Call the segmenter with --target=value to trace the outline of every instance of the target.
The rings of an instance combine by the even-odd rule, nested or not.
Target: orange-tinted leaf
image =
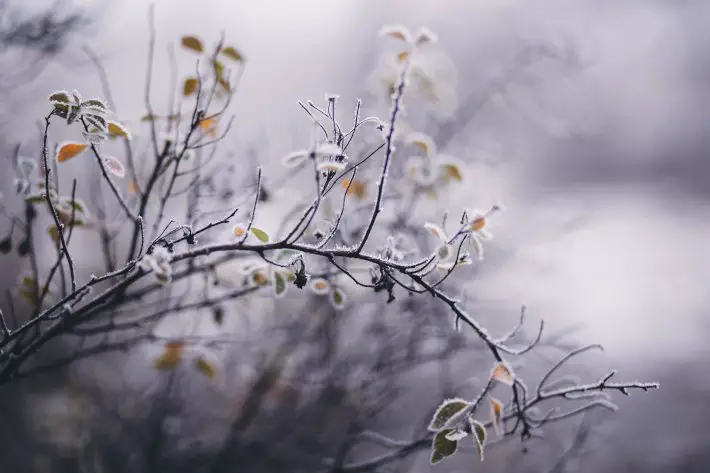
[[[181,360],[184,349],[184,342],[167,342],[164,347],[164,351],[159,357],[154,360],[154,368],[161,370],[167,370],[176,367]]]
[[[198,85],[198,80],[193,77],[185,79],[183,86],[183,96],[187,97],[193,94],[197,91]]]
[[[63,162],[68,160],[80,154],[86,150],[90,145],[86,143],[81,143],[67,142],[59,146],[56,157],[57,162]]]
[[[351,183],[346,179],[341,181],[342,188],[348,189],[347,192],[348,195],[353,195],[360,200],[364,199],[366,195],[366,183],[357,179]]]
[[[236,48],[229,46],[222,49],[221,54],[235,61],[243,61],[243,56]]]
[[[404,52],[400,52],[397,56],[398,62],[404,62],[408,59],[410,55],[409,51],[402,51]]]
[[[217,121],[216,117],[206,119],[199,121],[199,127],[202,132],[210,136],[216,136],[217,132]]]
[[[205,50],[200,39],[194,36],[183,36],[181,39],[181,44],[184,48],[192,50],[196,52],[201,53]]]
[[[136,182],[137,181],[131,180],[128,184],[127,188],[129,193],[135,193],[139,190]]]
[[[494,366],[491,372],[491,378],[504,384],[511,386],[514,384],[514,375],[512,369],[504,362],[497,362]]]

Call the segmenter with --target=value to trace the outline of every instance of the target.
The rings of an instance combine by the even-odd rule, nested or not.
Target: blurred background
[[[621,400],[621,410],[593,435],[575,463],[556,464],[573,437],[566,431],[548,441],[550,445],[520,456],[518,446],[480,466],[481,471],[657,471],[710,472],[710,413],[705,402],[710,389],[707,361],[710,255],[710,70],[710,3],[702,0],[539,0],[419,1],[231,0],[156,0],[155,107],[165,107],[160,84],[170,81],[169,47],[183,34],[195,34],[213,44],[222,34],[245,54],[247,64],[233,103],[234,126],[226,142],[238,171],[254,172],[239,156],[256,148],[266,167],[307,144],[309,126],[297,102],[335,92],[346,110],[360,96],[366,109],[384,116],[378,79],[388,43],[376,34],[384,24],[402,24],[414,31],[422,25],[436,32],[440,40],[423,65],[443,86],[432,108],[431,132],[441,151],[467,162],[467,182],[420,211],[424,222],[429,212],[459,212],[462,207],[485,209],[500,201],[505,209],[492,223],[495,236],[471,284],[474,297],[468,304],[472,314],[485,314],[486,319],[512,321],[522,304],[553,331],[572,329],[568,339],[576,343],[602,343],[605,355],[590,358],[587,369],[594,377],[613,366],[626,379],[660,380],[662,390]],[[120,119],[134,122],[145,114],[144,93],[149,32],[148,3],[142,0],[42,2],[0,1],[0,24],[9,25],[22,16],[55,12],[60,19],[77,15],[47,46],[29,43],[40,29],[27,32],[25,43],[0,30],[0,94],[4,105],[0,125],[0,147],[6,155],[15,144],[35,141],[48,94],[57,89],[80,90],[85,97],[103,95],[98,73],[84,47],[88,45],[104,65]],[[273,188],[275,203],[265,211],[276,229],[280,217],[277,203],[292,191],[288,186]],[[415,405],[425,380],[414,377],[408,386],[409,401]],[[177,54],[177,66],[182,73],[194,67],[194,56]],[[443,471],[470,471],[471,464],[454,462],[431,468]],[[399,426],[409,419],[395,408],[387,422]],[[11,175],[0,172],[0,191],[10,191]],[[427,471],[426,460],[414,463],[415,471]],[[4,278],[15,280],[11,267],[3,267]],[[451,369],[466,370],[466,366],[455,359]]]

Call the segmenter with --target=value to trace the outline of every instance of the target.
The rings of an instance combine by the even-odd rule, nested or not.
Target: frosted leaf
[[[295,167],[301,164],[309,155],[308,151],[304,150],[300,150],[295,152],[291,153],[284,158],[282,162],[285,166],[290,167]]]
[[[64,142],[59,145],[57,151],[56,157],[56,161],[60,163],[66,161],[83,153],[90,145],[86,143]]]
[[[485,460],[484,459],[484,449],[486,442],[487,436],[487,432],[484,425],[472,418],[469,418],[472,433],[476,443],[477,448],[481,461]]]
[[[197,370],[204,375],[210,379],[214,379],[217,375],[217,371],[216,364],[210,360],[203,356],[199,356],[201,357],[196,358],[194,363]]]
[[[86,141],[94,145],[100,145],[104,143],[106,139],[106,134],[102,133],[97,130],[96,132],[90,132],[82,131],[82,135]]]
[[[109,112],[107,104],[102,100],[97,98],[95,99],[91,99],[81,102],[80,106],[82,109],[86,109],[95,111],[103,113]]]
[[[69,92],[64,90],[60,91],[56,91],[49,95],[48,100],[53,103],[57,103],[66,104],[70,103],[71,100]]]
[[[416,35],[415,44],[419,46],[428,43],[435,43],[438,39],[435,33],[434,33],[429,29],[425,27],[421,27],[418,31]]]
[[[437,238],[444,244],[447,240],[447,236],[444,230],[439,226],[433,223],[428,222],[424,224],[424,228]]]
[[[426,156],[437,156],[437,148],[433,140],[430,136],[423,133],[415,132],[409,134],[406,139],[406,143],[415,146],[421,150]]]
[[[410,32],[405,26],[401,25],[388,25],[381,28],[379,32],[379,36],[385,37],[389,37],[401,40],[409,44],[413,44],[413,40]]]
[[[122,137],[128,140],[131,140],[131,135],[129,131],[119,122],[107,120],[107,131],[110,137]]]
[[[515,381],[515,376],[513,372],[511,367],[506,363],[501,361],[496,363],[491,371],[491,379],[498,381],[509,386],[513,385]]]
[[[316,155],[321,156],[329,156],[334,155],[338,156],[343,154],[342,148],[334,143],[324,143],[319,145],[316,149]]]
[[[342,163],[331,161],[326,161],[318,164],[317,166],[317,170],[323,172],[339,172],[345,169],[346,165]]]
[[[433,440],[432,449],[432,453],[430,457],[430,463],[433,465],[454,454],[457,450],[458,442],[450,440],[446,437],[454,430],[452,429],[438,431]]]
[[[467,437],[468,433],[465,430],[461,429],[457,429],[450,431],[446,436],[447,440],[454,441],[458,441],[466,437]]]
[[[120,178],[125,178],[125,168],[123,164],[116,158],[111,156],[107,156],[102,158],[102,160],[107,170],[108,170],[114,175]]]
[[[458,398],[452,398],[444,401],[436,410],[428,427],[428,430],[436,432],[445,427],[449,422],[453,418],[469,407],[470,403],[464,399]]]
[[[437,250],[437,257],[441,260],[446,260],[450,257],[453,256],[453,248],[451,245],[445,244],[444,245],[440,245]]]

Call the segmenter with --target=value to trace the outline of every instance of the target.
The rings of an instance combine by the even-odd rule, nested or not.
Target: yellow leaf
[[[153,114],[147,114],[140,119],[141,122],[153,122],[161,119],[161,117]]]
[[[206,376],[211,379],[215,379],[217,372],[215,366],[208,361],[201,357],[195,360],[195,365],[196,369]]]
[[[462,176],[458,167],[454,164],[445,164],[444,167],[447,177],[449,177],[457,181],[462,181]]]
[[[184,342],[166,342],[162,355],[154,360],[154,367],[159,370],[165,370],[174,368],[181,360],[184,349]]]
[[[491,372],[491,378],[500,382],[507,385],[512,386],[514,383],[514,375],[510,367],[503,362],[498,362],[494,367]]]
[[[202,53],[204,50],[202,43],[198,37],[192,36],[183,36],[181,39],[181,45],[187,49],[189,49],[199,53]]]
[[[235,48],[230,46],[224,48],[221,52],[223,55],[235,61],[243,61],[243,57],[241,53]]]
[[[138,187],[137,183],[133,180],[130,180],[128,184],[128,192],[130,193],[134,193],[138,192]]]
[[[185,97],[189,96],[193,94],[197,91],[198,84],[198,80],[195,78],[190,77],[192,78],[189,78],[185,79],[183,87],[183,94]]]
[[[58,149],[56,157],[57,162],[63,162],[68,160],[80,154],[86,150],[90,146],[85,143],[75,143],[69,142],[61,145]]]
[[[130,134],[126,128],[121,124],[117,122],[112,121],[108,121],[107,130],[110,136],[115,137],[122,137],[130,140]]]
[[[402,51],[404,52],[400,52],[397,56],[398,62],[404,62],[409,58],[410,54],[408,51]]]

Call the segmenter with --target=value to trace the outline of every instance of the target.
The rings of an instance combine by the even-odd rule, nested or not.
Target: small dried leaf
[[[154,360],[154,367],[159,370],[167,370],[176,367],[181,361],[184,350],[184,342],[167,342],[164,347],[164,351],[159,357]]]
[[[267,243],[269,241],[269,237],[267,233],[264,231],[258,228],[251,226],[251,231],[257,239],[263,243]]]
[[[342,290],[341,288],[335,288],[330,294],[330,300],[331,304],[336,310],[340,310],[344,308],[346,304],[347,300],[347,296]]]
[[[504,362],[497,362],[494,366],[491,372],[491,378],[509,386],[513,386],[515,378],[512,369]]]
[[[330,291],[330,283],[326,279],[322,278],[315,278],[311,280],[310,288],[315,294],[322,295],[328,294]]]
[[[205,50],[200,39],[195,36],[183,36],[181,39],[181,44],[184,48],[189,49],[196,52],[201,53]]]
[[[236,237],[240,238],[245,236],[247,232],[246,226],[242,224],[237,224],[232,227],[232,232]]]
[[[472,231],[478,232],[484,229],[486,225],[486,221],[485,217],[481,216],[480,216],[478,217],[477,217],[471,222],[470,227]]]
[[[128,182],[127,189],[129,193],[135,193],[139,191],[138,184],[133,180],[132,180]]]
[[[212,380],[216,377],[217,373],[216,367],[210,362],[202,357],[200,357],[195,360],[195,366],[197,370]]]
[[[437,409],[428,427],[429,430],[435,432],[440,430],[456,415],[469,406],[469,402],[459,398],[452,398],[444,401]]]
[[[243,61],[243,55],[235,48],[231,46],[229,46],[222,49],[221,54],[233,60],[238,62]]]
[[[84,152],[90,145],[86,143],[67,142],[60,145],[58,149],[56,157],[56,161],[60,163],[68,160]]]
[[[407,138],[407,143],[413,145],[417,147],[427,156],[432,156],[437,154],[436,146],[432,138],[426,134],[420,133],[414,133],[410,134]]]
[[[498,436],[502,435],[502,424],[501,426],[503,410],[504,407],[502,402],[497,399],[490,397],[491,415],[491,420],[493,424],[494,430]]]
[[[409,51],[405,51],[398,53],[397,58],[398,62],[403,62],[407,61],[410,55]]]
[[[389,26],[383,27],[380,31],[379,36],[385,36],[390,37],[410,43],[412,42],[411,34],[407,28],[398,24],[393,26]]]
[[[125,167],[117,158],[109,156],[101,158],[106,168],[114,175],[120,178],[125,178]]]
[[[140,118],[141,123],[142,122],[153,122],[161,119],[161,117],[157,115],[153,114],[148,114]]]
[[[217,132],[217,120],[215,116],[211,118],[205,119],[200,121],[198,126],[202,132],[210,136],[216,136]]]
[[[427,28],[421,28],[417,33],[415,43],[418,46],[428,43],[432,43],[436,42],[438,38],[432,31]]]
[[[455,430],[453,429],[446,429],[438,432],[433,439],[432,452],[430,459],[430,463],[433,465],[452,455],[456,452],[458,445],[457,441],[448,440],[447,436]]]
[[[187,97],[194,94],[197,90],[198,86],[198,80],[193,77],[185,79],[183,86],[183,96]]]
[[[55,244],[59,242],[60,237],[58,227],[57,229],[56,225],[51,225],[47,230],[50,237]]]

